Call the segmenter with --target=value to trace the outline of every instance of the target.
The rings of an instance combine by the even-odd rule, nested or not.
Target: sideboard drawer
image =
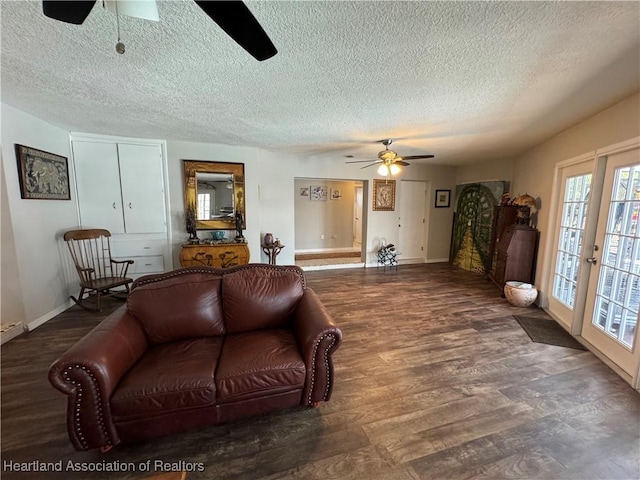
[[[243,265],[249,263],[250,253],[246,243],[220,243],[222,244],[183,245],[180,254],[180,262],[182,267],[197,266],[206,266],[220,268],[226,268],[238,265]]]

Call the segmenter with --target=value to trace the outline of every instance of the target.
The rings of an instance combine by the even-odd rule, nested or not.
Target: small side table
[[[267,256],[269,260],[269,264],[276,265],[276,258],[280,252],[285,246],[281,244],[273,244],[268,244],[270,245],[262,244],[261,246],[263,251]]]
[[[384,270],[387,266],[391,268],[391,267],[395,266],[397,271],[398,262],[397,257],[398,254],[395,249],[391,249],[386,247],[381,247],[377,252],[377,257],[378,267],[382,265]]]

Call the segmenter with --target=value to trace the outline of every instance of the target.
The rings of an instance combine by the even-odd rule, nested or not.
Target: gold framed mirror
[[[244,164],[240,163],[210,162],[206,161],[183,160],[183,165],[185,185],[185,211],[188,216],[190,210],[196,214],[196,230],[236,230],[236,212],[241,212],[243,221],[242,228],[246,229],[244,178]]]

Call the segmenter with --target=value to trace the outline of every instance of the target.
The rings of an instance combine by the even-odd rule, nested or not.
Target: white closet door
[[[118,144],[123,204],[126,233],[158,233],[166,231],[166,223],[164,193],[164,182],[161,147],[157,145],[146,145]]]
[[[116,145],[112,143],[86,142],[79,142],[73,141],[73,153],[81,222],[82,228],[103,228],[108,230],[113,234],[124,233],[123,213],[118,160],[118,154]]]
[[[426,243],[426,199],[427,183],[420,181],[408,181],[402,180],[400,188],[399,217],[399,244],[397,248],[401,255],[401,260],[414,263],[419,262],[424,262],[426,257],[425,247]]]

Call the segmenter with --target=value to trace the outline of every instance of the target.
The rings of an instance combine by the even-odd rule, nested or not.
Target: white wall
[[[70,153],[68,132],[12,107],[2,104],[2,159],[6,181],[6,195],[11,215],[2,215],[2,228],[13,230],[17,272],[10,272],[12,279],[6,280],[3,263],[3,281],[18,282],[22,293],[22,298],[8,298],[4,296],[4,285],[2,303],[14,301],[10,311],[17,312],[24,311],[24,318],[33,328],[68,307],[69,293],[76,288],[77,280],[65,245],[61,237],[66,230],[78,227],[78,217],[72,166],[69,161],[71,200],[43,200],[21,199],[19,186],[15,144],[25,145],[69,158]],[[3,243],[3,254],[12,254],[11,250],[5,251]]]
[[[13,230],[6,186],[6,180],[4,172],[4,166],[0,160],[1,195],[0,199],[1,207],[0,217],[1,221],[1,255],[0,282],[1,288],[0,299],[0,321],[3,331],[12,325],[18,326],[18,330],[22,332],[22,325],[25,320],[23,297],[20,282],[20,274],[16,255],[15,240]]]
[[[513,174],[515,163],[514,159],[504,159],[465,165],[457,168],[456,173],[456,185],[480,182],[495,181],[503,181],[512,182]]]

